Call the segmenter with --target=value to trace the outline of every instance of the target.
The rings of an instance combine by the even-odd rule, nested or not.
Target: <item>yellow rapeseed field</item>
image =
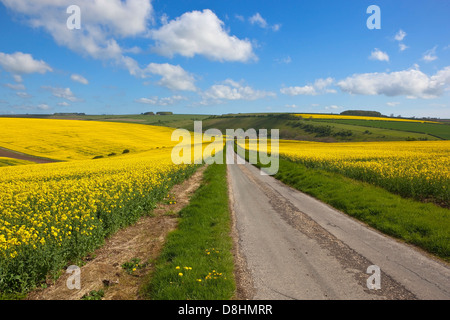
[[[0,118],[0,146],[9,149],[31,155],[59,160],[78,160],[91,159],[96,156],[106,156],[112,153],[120,154],[126,149],[133,153],[151,150],[164,147],[173,147],[178,142],[172,142],[170,138],[173,128],[127,123],[120,123],[93,121],[86,121],[20,118]]]
[[[374,184],[406,197],[411,197],[422,200],[431,200],[449,207],[450,202],[450,141],[410,141],[388,142],[361,142],[329,143],[280,140],[279,145],[279,152],[280,156],[295,162],[301,163],[310,168],[317,168],[339,173],[348,177]]]
[[[59,159],[80,159],[71,161],[3,167],[0,168],[0,292],[26,291],[50,274],[58,272],[69,260],[81,257],[99,246],[107,236],[124,226],[134,222],[142,215],[151,211],[158,201],[166,197],[173,184],[180,182],[195,171],[197,166],[192,164],[173,164],[172,159],[172,146],[179,142],[171,142],[172,129],[154,126],[91,122],[29,119],[0,119],[4,123],[9,123],[8,130],[0,125],[2,132],[0,146],[22,151],[16,145],[20,145],[25,150],[34,150],[36,155],[44,155]],[[123,150],[127,148],[132,152],[93,160],[91,155]]]
[[[300,162],[309,167],[320,168],[340,173],[352,178],[376,184],[390,191],[409,197],[424,199],[431,198],[448,204],[450,200],[450,141],[420,141],[386,142],[340,143],[327,144],[323,143],[309,143],[281,141],[280,146],[280,154],[294,161]]]

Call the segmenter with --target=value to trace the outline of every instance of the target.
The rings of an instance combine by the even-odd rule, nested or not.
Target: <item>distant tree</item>
[[[340,113],[342,115],[348,115],[361,116],[380,117],[383,115],[379,112],[375,111],[357,110],[347,110]]]

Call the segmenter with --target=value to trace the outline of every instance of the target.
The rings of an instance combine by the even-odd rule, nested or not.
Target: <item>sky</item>
[[[286,112],[339,113],[345,110],[375,110],[387,115],[450,118],[450,1],[434,0],[425,1],[407,0],[368,1],[362,0],[330,1],[202,0],[0,0],[0,114],[44,114],[60,112],[80,112],[88,114],[138,114],[150,111],[169,111],[187,114],[216,114],[256,112]]]

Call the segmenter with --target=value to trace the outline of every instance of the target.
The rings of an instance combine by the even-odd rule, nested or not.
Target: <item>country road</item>
[[[232,212],[234,220],[236,239],[239,254],[244,263],[240,268],[240,278],[248,278],[247,284],[242,284],[249,293],[247,298],[256,300],[263,299],[271,300],[282,299],[411,299],[450,299],[450,269],[448,265],[432,258],[411,246],[404,244],[381,233],[313,198],[287,186],[270,176],[262,176],[259,170],[248,163],[243,164],[228,164],[228,174]],[[380,271],[380,290],[369,289],[366,282],[373,273],[367,273],[368,266],[378,266]],[[232,147],[227,147],[227,164],[237,157]]]

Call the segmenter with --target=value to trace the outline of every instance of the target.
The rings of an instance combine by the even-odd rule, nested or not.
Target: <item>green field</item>
[[[384,129],[395,130],[406,132],[417,133],[421,133],[430,135],[447,140],[450,139],[450,125],[448,124],[419,123],[415,122],[399,122],[391,121],[359,120],[319,120],[322,122],[337,124],[353,125],[365,127]]]
[[[0,157],[0,167],[7,166],[24,165],[29,164],[33,164],[33,162],[28,161],[24,160],[14,159],[12,158]]]

